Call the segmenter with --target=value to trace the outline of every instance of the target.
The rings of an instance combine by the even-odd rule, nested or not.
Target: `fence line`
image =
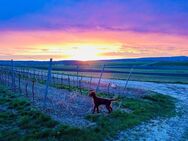
[[[0,68],[1,76],[1,80],[6,81],[8,86],[11,84],[12,85],[12,89],[15,90],[15,78],[17,82],[18,80],[18,85],[17,89],[21,92],[22,92],[21,85],[22,81],[26,82],[25,87],[25,94],[28,95],[28,85],[26,81],[31,81],[32,85],[32,88],[33,102],[35,98],[35,84],[38,83],[42,84],[46,84],[46,87],[44,95],[45,99],[44,101],[46,101],[47,96],[48,92],[48,87],[51,86],[58,88],[68,88],[69,91],[73,90],[71,89],[77,90],[81,93],[85,92],[82,90],[96,89],[96,91],[100,92],[109,93],[107,94],[114,93],[125,94],[125,89],[126,89],[132,73],[133,68],[129,73],[129,75],[126,81],[123,82],[125,87],[118,87],[118,84],[114,84],[113,82],[107,81],[103,78],[103,74],[105,70],[106,66],[104,64],[101,70],[100,76],[98,78],[91,76],[90,77],[86,76],[82,76],[79,72],[80,69],[78,65],[77,66],[76,71],[76,75],[67,74],[59,73],[52,72],[52,58],[49,63],[50,64],[48,69],[48,73],[46,70],[41,70],[34,68],[15,66],[13,60],[11,60],[11,70],[9,66],[1,66]],[[10,75],[12,78],[12,80],[10,80]],[[12,81],[12,83],[9,82]],[[49,73],[50,70],[50,75]]]
[[[44,107],[46,106],[46,102],[48,91],[49,86],[51,81],[51,77],[52,65],[52,59],[50,59],[48,71],[48,74],[46,84],[45,94]]]

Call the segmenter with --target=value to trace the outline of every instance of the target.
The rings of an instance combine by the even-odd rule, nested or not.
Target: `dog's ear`
[[[94,90],[90,90],[89,93],[90,96],[95,95],[96,95],[96,92]]]
[[[90,90],[91,93],[96,93],[95,90]]]
[[[95,93],[95,91],[93,90],[89,90],[89,93]]]
[[[91,94],[96,95],[96,92],[94,91],[92,91]]]

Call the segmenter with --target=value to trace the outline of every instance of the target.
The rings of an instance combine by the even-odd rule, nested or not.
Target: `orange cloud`
[[[79,59],[84,60],[99,59],[122,58],[144,57],[155,56],[165,56],[188,55],[188,51],[187,47],[188,43],[187,36],[174,35],[162,34],[129,32],[113,31],[85,31],[83,32],[75,30],[63,31],[57,31],[13,31],[12,32],[5,31],[0,32],[1,37],[0,40],[0,59],[16,59],[23,60],[47,60],[52,57],[56,60],[63,59]]]

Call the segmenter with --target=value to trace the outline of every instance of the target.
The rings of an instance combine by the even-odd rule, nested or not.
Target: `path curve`
[[[125,131],[120,132],[113,141],[136,141],[134,140],[141,141],[188,141],[188,137],[183,137],[185,132],[188,132],[188,85],[182,84],[170,84],[160,83],[146,82],[142,82],[130,81],[128,85],[128,87],[135,88],[139,88],[156,92],[167,95],[169,95],[178,99],[178,101],[176,104],[176,108],[178,112],[181,112],[181,114],[171,118],[167,119],[158,119],[152,120],[146,123],[144,123],[133,128]]]

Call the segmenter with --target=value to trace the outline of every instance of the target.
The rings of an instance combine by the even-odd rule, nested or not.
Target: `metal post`
[[[79,72],[79,66],[77,64],[77,88],[79,88],[79,75],[78,77],[79,73],[78,70]]]
[[[61,79],[61,85],[63,85],[63,75],[62,74],[60,75]]]
[[[44,104],[44,108],[46,106],[46,102],[48,93],[48,89],[51,81],[51,77],[52,65],[52,59],[51,57],[49,64],[48,71],[48,75],[46,83],[45,95]]]
[[[68,73],[68,81],[69,91],[71,91],[70,84],[70,77]]]
[[[92,83],[92,76],[90,77],[89,86],[89,91],[91,89]]]
[[[9,82],[10,84],[9,78],[10,80],[10,70],[8,70],[8,79],[7,77],[8,81],[8,85],[7,83],[8,87],[10,86]]]
[[[11,62],[11,66],[12,76],[12,90],[15,91],[15,81],[14,68],[14,63],[12,58]]]
[[[18,80],[19,78],[18,82],[19,80],[18,84],[19,82],[18,86],[19,84],[19,91],[21,95],[21,74],[19,72],[18,78],[19,76]]]
[[[35,80],[32,80],[32,91],[33,103],[34,101],[34,95],[35,97],[34,88]]]
[[[82,93],[82,81],[83,77],[81,75],[81,79],[79,81],[79,88],[81,95]]]
[[[28,82],[26,82],[25,89],[26,97],[28,97]],[[26,79],[26,81],[27,81],[27,80]]]
[[[107,88],[108,90],[107,89],[109,95],[110,92],[110,89],[111,83],[109,83]]]
[[[131,76],[133,69],[132,67],[131,69],[127,79],[125,86],[123,90],[123,94],[125,94],[125,90],[127,89],[127,86]]]
[[[103,65],[103,67],[101,71],[101,72],[97,86],[96,91],[96,93],[99,89],[100,84],[101,80],[105,67],[105,65]]]

